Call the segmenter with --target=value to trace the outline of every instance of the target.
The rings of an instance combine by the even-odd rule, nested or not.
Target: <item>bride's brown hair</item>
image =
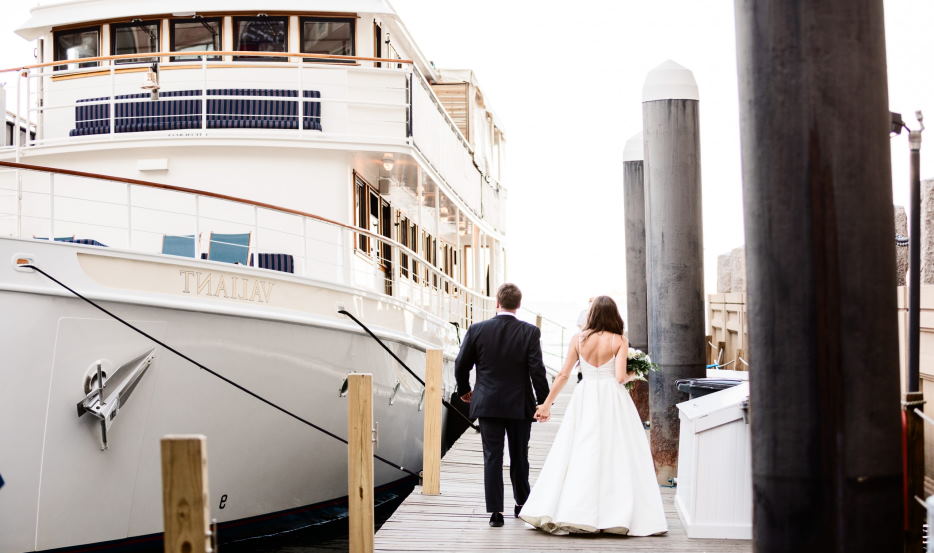
[[[586,338],[595,333],[604,331],[622,335],[625,328],[624,322],[619,312],[617,305],[613,299],[607,296],[598,296],[593,301],[589,311],[586,324],[583,330]]]

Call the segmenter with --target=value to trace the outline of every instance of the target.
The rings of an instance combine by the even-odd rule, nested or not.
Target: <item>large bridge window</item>
[[[307,17],[301,19],[301,52],[313,54],[350,56],[354,56],[354,32],[355,20],[348,18]],[[309,58],[304,61],[326,61]]]
[[[134,21],[127,23],[111,24],[111,55],[117,55],[158,52],[160,47],[160,21]],[[139,58],[129,58],[114,60],[116,64],[137,63],[146,63],[158,60],[153,57],[143,57]]]
[[[234,50],[241,51],[270,52],[286,52],[288,41],[288,17],[276,17],[260,16],[258,17],[234,17]],[[250,61],[286,61],[286,57],[237,56],[235,60]]]
[[[176,52],[197,51],[219,51],[222,47],[222,18],[203,18],[197,15],[195,19],[187,20],[170,20],[170,36],[171,50]],[[196,61],[202,59],[198,56],[173,56],[171,61]],[[208,61],[219,61],[222,56],[209,56]]]
[[[54,61],[69,60],[99,56],[100,40],[100,27],[92,27],[88,28],[76,29],[54,32]],[[53,68],[57,71],[70,69],[72,70],[82,67],[90,67],[97,66],[98,62],[83,62],[79,64],[58,65]]]

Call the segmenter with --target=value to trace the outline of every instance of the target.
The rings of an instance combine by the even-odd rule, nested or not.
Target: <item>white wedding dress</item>
[[[659,534],[667,531],[667,523],[646,434],[635,406],[625,386],[615,380],[615,357],[598,368],[580,358],[583,380],[576,385],[556,437],[533,489],[520,514],[521,519],[549,533],[557,534],[602,532],[640,536]]]

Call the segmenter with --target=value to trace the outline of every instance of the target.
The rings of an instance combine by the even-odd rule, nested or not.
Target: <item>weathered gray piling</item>
[[[649,72],[643,88],[643,120],[646,216],[648,345],[654,360],[660,367],[660,372],[653,374],[650,382],[651,446],[659,482],[666,483],[677,474],[679,419],[676,404],[689,398],[674,387],[677,379],[705,376],[705,321],[703,288],[703,256],[698,98],[696,83],[690,71],[670,60]]]
[[[735,0],[748,290],[748,329],[754,365],[751,369],[751,424],[755,547],[757,552],[817,551],[858,553],[902,550],[901,441],[892,200],[883,0]]]
[[[626,253],[627,315],[626,325],[630,346],[648,352],[646,277],[644,173],[643,160],[643,137],[641,132],[634,135],[626,142],[623,154],[624,178],[624,205]],[[650,419],[648,383],[637,382],[631,393],[642,421]]]

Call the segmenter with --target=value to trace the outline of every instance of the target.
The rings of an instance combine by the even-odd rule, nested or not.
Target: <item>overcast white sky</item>
[[[590,295],[607,294],[625,300],[625,273],[621,151],[627,138],[641,130],[641,87],[647,71],[669,58],[693,70],[700,92],[706,289],[715,291],[716,257],[743,243],[742,207],[733,4],[732,0],[579,0],[571,4],[547,0],[391,0],[425,54],[440,67],[473,69],[507,136],[507,157],[509,278],[524,288],[527,307],[540,307],[571,325]],[[934,3],[930,0],[886,0],[886,20],[890,108],[907,116],[922,108],[934,122],[934,32]],[[31,0],[4,4],[5,16],[0,23],[0,66],[9,67],[32,61],[33,46],[12,33],[17,24],[26,19]],[[903,135],[892,140],[894,203],[907,206],[907,138]],[[923,149],[922,177],[934,177],[934,124]]]
[[[528,307],[543,306],[571,324],[589,296],[605,293],[625,302],[625,280],[622,151],[625,140],[641,129],[641,87],[647,71],[669,58],[692,70],[700,90],[702,169],[706,289],[716,291],[716,257],[743,243],[742,206],[734,16],[732,0],[579,0],[575,2],[478,0],[391,0],[424,52],[438,67],[473,68],[507,135],[507,157],[509,277],[523,288]],[[926,110],[932,131],[923,152],[922,177],[934,177],[934,37],[934,3],[930,0],[891,0],[885,1],[890,107],[908,117],[917,109]],[[908,206],[907,137],[892,139],[894,203]]]

